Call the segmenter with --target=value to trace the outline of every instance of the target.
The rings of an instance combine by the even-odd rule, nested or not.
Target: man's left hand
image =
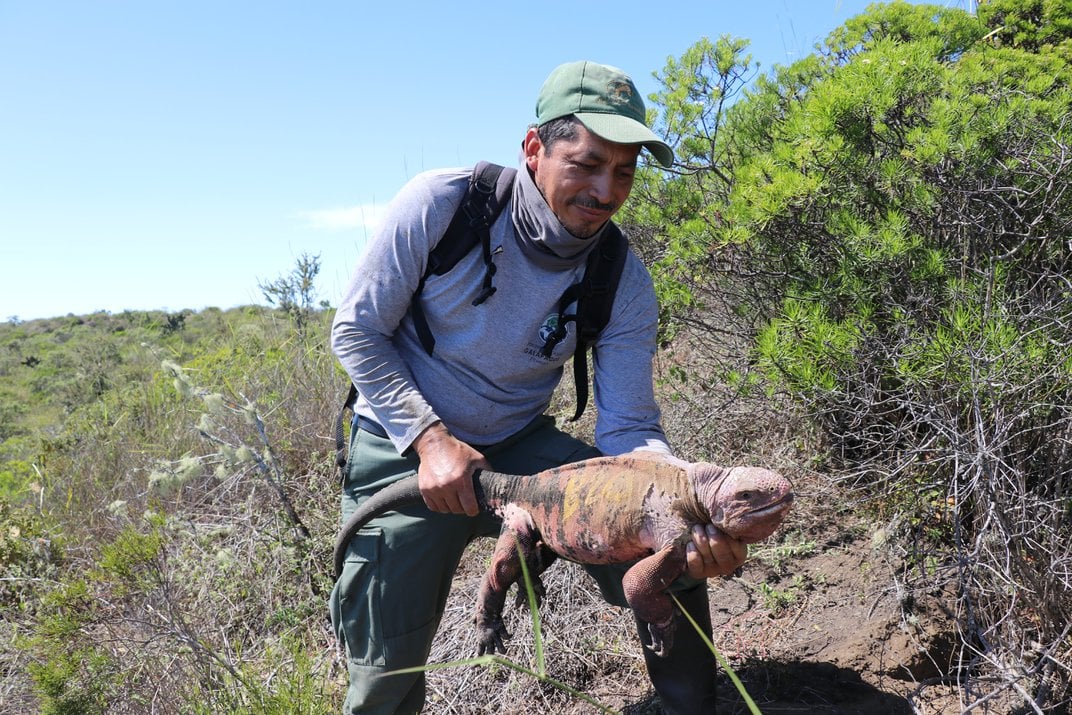
[[[721,576],[727,576],[733,573],[745,562],[747,555],[747,545],[725,534],[714,526],[709,524],[705,526],[695,525],[692,530],[692,541],[688,544],[686,553],[687,565],[686,573],[691,577],[698,580]]]

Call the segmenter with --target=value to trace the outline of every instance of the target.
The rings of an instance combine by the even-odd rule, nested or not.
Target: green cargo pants
[[[466,545],[478,536],[498,536],[500,524],[486,513],[476,517],[433,513],[421,503],[374,519],[352,539],[342,574],[332,590],[329,603],[332,625],[347,652],[350,684],[343,712],[375,715],[419,713],[425,700],[425,679],[422,673],[382,676],[386,672],[425,664],[446,604],[452,579]],[[482,450],[497,472],[520,474],[531,473],[599,455],[595,448],[555,428],[552,418],[540,417],[512,438]],[[418,464],[415,456],[400,456],[389,440],[355,428],[352,433],[342,499],[342,521],[346,520],[359,503],[388,484],[416,472]],[[626,606],[621,586],[622,567],[588,567],[608,602]],[[713,658],[711,664],[690,663],[688,669],[714,685]],[[696,590],[703,598],[700,618],[706,621],[706,591],[702,584]],[[674,677],[681,678],[681,669],[676,667]]]

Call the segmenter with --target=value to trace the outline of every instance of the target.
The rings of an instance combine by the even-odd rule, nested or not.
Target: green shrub
[[[664,133],[678,140],[682,170],[666,177],[649,169],[640,175],[641,204],[629,214],[647,239],[667,246],[657,257],[655,276],[661,294],[673,296],[671,320],[696,332],[695,344],[737,341],[750,346],[748,371],[761,372],[771,390],[789,394],[822,435],[826,463],[844,471],[843,483],[886,514],[903,514],[904,538],[929,578],[953,573],[960,581],[966,650],[1002,645],[1010,663],[1037,642],[1062,653],[1063,625],[1072,619],[1072,598],[1064,555],[1072,528],[1067,505],[1072,501],[1072,285],[1072,255],[1068,242],[1072,226],[1072,5],[1046,0],[997,0],[980,4],[978,15],[933,5],[877,4],[832,33],[815,55],[761,77],[746,91],[737,80],[750,70],[741,46],[731,39],[700,43],[663,71],[656,112]],[[1072,691],[1072,678],[1039,695],[1056,703]],[[1039,613],[1019,608],[1017,592],[1040,594]],[[727,365],[726,373],[746,384],[740,362]],[[980,662],[997,662],[976,650]]]

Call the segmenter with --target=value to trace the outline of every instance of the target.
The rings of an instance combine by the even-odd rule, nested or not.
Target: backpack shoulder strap
[[[346,478],[347,448],[344,431],[345,414],[348,410],[352,411],[356,402],[357,394],[356,387],[350,382],[349,391],[336,418],[334,429],[336,452],[336,465],[339,471],[339,483],[344,483]]]
[[[488,299],[496,290],[493,284],[495,266],[491,259],[490,228],[509,199],[516,173],[514,169],[483,161],[474,167],[466,193],[443,236],[429,255],[428,265],[411,300],[411,311],[417,332],[423,346],[430,355],[434,351],[435,340],[428,325],[420,299],[426,279],[432,275],[443,275],[449,271],[480,242],[486,269],[482,290],[472,304],[478,305]]]
[[[589,256],[581,287],[577,310],[577,343],[573,361],[577,406],[572,421],[579,419],[586,407],[588,399],[587,349],[593,345],[609,321],[614,300],[628,250],[627,239],[613,222],[608,225],[600,244]]]
[[[492,281],[496,268],[491,259],[490,242],[490,228],[509,200],[517,170],[482,161],[474,167],[466,192],[446,231],[429,255],[428,266],[418,285],[411,302],[411,310],[419,338],[429,355],[433,352],[435,340],[427,323],[420,300],[425,281],[431,275],[444,275],[479,243],[483,245],[483,255],[486,268],[483,290],[473,304],[483,303],[495,290]],[[335,424],[336,460],[341,479],[345,478],[347,454],[344,432],[345,412],[352,411],[357,395],[356,387],[351,383],[349,391],[337,416]]]

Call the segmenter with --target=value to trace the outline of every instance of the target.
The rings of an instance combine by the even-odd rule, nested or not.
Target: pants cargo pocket
[[[345,646],[349,659],[367,666],[385,666],[384,642],[381,612],[383,578],[378,573],[379,569],[382,534],[377,528],[359,531],[351,540],[343,570],[332,591],[329,601],[331,622],[337,636]]]
[[[388,662],[393,664],[418,666],[427,662],[433,640],[441,618],[436,614],[412,630],[398,635],[385,635],[385,649]]]

